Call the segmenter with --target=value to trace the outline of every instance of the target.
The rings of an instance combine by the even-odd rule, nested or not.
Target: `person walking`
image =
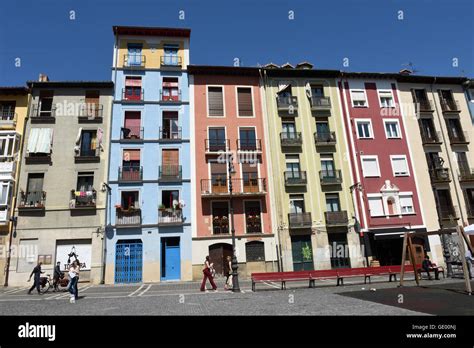
[[[469,277],[469,279],[472,279],[473,275],[473,263],[474,259],[472,255],[471,251],[468,246],[468,248],[466,248],[466,252],[465,255],[467,266]]]
[[[226,271],[225,275],[226,277],[226,282],[224,288],[226,290],[231,290],[233,286],[232,281],[232,276],[233,278],[232,271],[232,260],[231,256],[227,256],[226,259],[226,263],[225,267]]]
[[[75,299],[77,300],[79,298],[78,293],[78,284],[79,280],[80,266],[80,262],[77,258],[75,261],[76,270],[76,274],[75,291]]]
[[[213,263],[210,262],[210,259],[207,255],[204,263],[203,276],[203,278],[200,290],[202,291],[206,291],[206,283],[208,278],[214,291],[217,291],[217,287],[215,283],[214,282],[211,270],[213,267]]]
[[[76,297],[77,284],[78,276],[78,267],[76,266],[76,262],[75,260],[71,266],[70,266],[68,274],[70,279],[69,282],[68,289],[71,295],[70,299],[70,303],[75,303]]]
[[[31,288],[29,289],[28,294],[30,295],[32,290],[35,288],[37,289],[38,294],[42,294],[40,290],[40,278],[42,273],[45,273],[41,271],[42,262],[39,262],[34,268],[32,272],[29,277],[28,282],[31,281],[31,278],[34,274],[34,282]]]
[[[53,280],[53,286],[54,290],[53,291],[55,292],[59,290],[59,283],[62,273],[60,269],[60,264],[62,264],[58,261],[54,269]]]

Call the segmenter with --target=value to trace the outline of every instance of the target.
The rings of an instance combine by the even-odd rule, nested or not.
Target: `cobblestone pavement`
[[[287,283],[287,291],[280,291],[280,284],[270,282],[257,284],[257,291],[252,293],[250,281],[241,281],[241,293],[234,293],[223,290],[223,280],[218,278],[219,292],[199,292],[199,282],[180,282],[130,285],[93,285],[85,283],[79,285],[79,300],[74,304],[69,304],[69,293],[63,292],[56,293],[50,291],[43,295],[34,294],[26,295],[28,287],[0,288],[0,315],[421,315],[425,314],[395,306],[391,306],[370,301],[370,295],[365,296],[364,300],[338,294],[354,291],[365,291],[370,292],[376,289],[397,288],[398,282],[387,282],[386,277],[373,278],[372,284],[363,284],[363,280],[352,279],[345,281],[345,285],[336,287],[334,281],[318,281],[315,288],[309,289],[306,282]],[[455,280],[446,279],[435,282],[439,284],[449,283]],[[406,281],[406,286],[414,286],[414,280]],[[423,281],[424,285],[433,285],[435,281]]]

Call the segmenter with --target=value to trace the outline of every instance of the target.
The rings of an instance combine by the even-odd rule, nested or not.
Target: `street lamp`
[[[9,242],[7,258],[6,263],[6,271],[5,278],[4,287],[8,287],[9,275],[10,264],[11,256],[11,249],[12,241],[13,237],[16,237],[16,232],[17,222],[18,220],[16,216],[12,216],[11,218],[10,216],[10,222],[12,223],[12,227],[10,230]]]
[[[232,262],[232,281],[233,285],[232,290],[234,292],[240,292],[240,289],[238,279],[238,265],[236,255],[235,231],[234,224],[234,215],[233,198],[233,194],[232,175],[236,173],[232,161],[233,159],[231,155],[229,160],[228,158],[229,183],[230,208],[231,220],[231,225],[232,245],[233,249]]]

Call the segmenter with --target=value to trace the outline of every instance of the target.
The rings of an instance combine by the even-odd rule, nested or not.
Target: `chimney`
[[[48,76],[45,74],[40,73],[39,78],[39,82],[48,82],[49,80]]]
[[[406,68],[401,70],[400,69],[399,74],[404,75],[410,75],[414,72],[412,70],[408,69],[407,70]]]

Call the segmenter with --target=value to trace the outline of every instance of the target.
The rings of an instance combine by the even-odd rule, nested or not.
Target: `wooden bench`
[[[437,268],[438,272],[438,277],[440,273],[441,274],[443,275],[443,279],[445,279],[445,271],[443,267],[441,266],[434,266]],[[424,272],[428,274],[425,269],[422,268],[421,265],[417,265],[417,271],[421,278],[421,274]],[[430,270],[430,272],[434,272],[434,270]]]
[[[281,282],[281,288],[282,290],[286,289],[286,281],[309,281],[309,286],[311,287],[310,271],[296,271],[294,272],[279,272],[257,273],[252,273],[251,277],[252,283],[252,291],[255,291],[256,283],[259,282],[267,282],[265,281],[274,282]]]

